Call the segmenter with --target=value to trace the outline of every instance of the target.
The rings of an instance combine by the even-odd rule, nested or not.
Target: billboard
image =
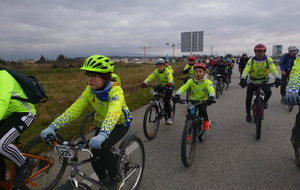
[[[281,57],[282,55],[282,45],[273,45],[273,49],[272,54],[273,57]]]
[[[182,32],[181,35],[181,52],[203,52],[203,38],[204,32],[202,31],[196,31],[192,32]]]

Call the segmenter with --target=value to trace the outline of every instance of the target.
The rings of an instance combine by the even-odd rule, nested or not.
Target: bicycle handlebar
[[[263,87],[268,86],[273,87],[276,85],[273,83],[247,83],[247,87]]]
[[[175,101],[172,102],[177,103],[184,104],[185,102],[188,103],[188,102],[195,103],[199,105],[203,104],[207,104],[207,102],[205,101],[201,102],[198,100],[183,99],[181,99],[177,102],[173,102]],[[211,102],[214,103],[216,103],[216,101]],[[172,98],[173,100],[173,97]]]
[[[87,148],[89,148],[89,140],[80,140],[73,143],[66,141],[61,141],[61,140],[57,138],[57,136],[50,134],[52,135],[48,135],[46,141],[50,143],[55,142],[56,142],[60,145],[64,145],[68,146],[72,148],[80,149],[81,150]]]

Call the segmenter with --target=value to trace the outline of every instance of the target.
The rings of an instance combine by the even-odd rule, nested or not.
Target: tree
[[[61,63],[65,62],[66,58],[63,54],[60,54],[57,58],[57,62],[60,63]]]
[[[46,61],[46,60],[42,54],[38,62],[39,63],[45,63]]]

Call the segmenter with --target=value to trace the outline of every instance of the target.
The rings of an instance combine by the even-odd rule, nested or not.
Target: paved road
[[[185,118],[186,111],[183,104],[177,106],[176,115],[172,126],[162,125],[155,139],[150,141],[145,138],[142,131],[142,119],[146,106],[133,112],[134,118],[134,122],[131,131],[139,131],[145,146],[146,152],[146,165],[140,189],[145,190],[160,190],[203,189],[207,190],[212,189],[280,189],[300,189],[300,169],[296,166],[293,156],[293,150],[289,140],[297,109],[294,109],[291,113],[287,110],[287,106],[280,103],[279,89],[272,88],[273,94],[269,102],[269,107],[265,112],[265,119],[263,123],[261,139],[257,141],[255,137],[255,124],[245,122],[245,104],[246,88],[242,89],[238,84],[239,80],[239,75],[235,67],[232,81],[230,88],[222,94],[215,105],[208,107],[208,114],[213,123],[204,142],[198,142],[194,162],[190,168],[185,168],[181,162],[180,151],[180,141]]]

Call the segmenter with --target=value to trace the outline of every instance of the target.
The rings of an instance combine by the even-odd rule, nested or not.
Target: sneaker
[[[268,102],[264,102],[264,109],[267,109],[268,107]]]
[[[121,178],[118,177],[113,179],[109,182],[109,185],[107,189],[108,190],[118,190],[119,187],[121,182]]]
[[[247,114],[246,119],[246,120],[248,123],[251,122],[251,114]]]
[[[12,181],[13,186],[17,187],[21,185],[31,174],[34,164],[33,160],[32,159],[27,157],[26,159],[26,163],[22,166],[21,167],[17,167],[14,178],[13,179],[13,183]]]
[[[170,118],[168,118],[166,122],[167,125],[172,125],[172,119]]]

